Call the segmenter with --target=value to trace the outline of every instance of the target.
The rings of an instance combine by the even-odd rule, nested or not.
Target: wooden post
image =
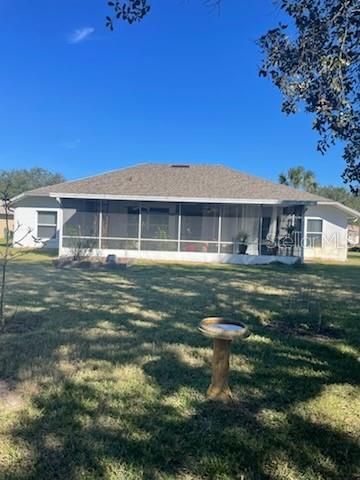
[[[215,337],[214,342],[212,368],[212,379],[210,387],[208,389],[207,394],[209,399],[227,401],[231,399],[232,397],[228,382],[229,374],[229,361],[231,340],[217,339]]]

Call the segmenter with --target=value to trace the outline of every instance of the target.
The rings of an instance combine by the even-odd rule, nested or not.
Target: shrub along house
[[[341,204],[312,194],[287,187],[219,165],[188,165],[144,164],[75,181],[71,181],[27,192],[13,199],[16,223],[21,225],[14,237],[22,238],[26,230],[31,229],[32,234],[25,237],[23,245],[29,247],[41,245],[45,241],[48,248],[57,248],[60,256],[72,254],[77,248],[88,254],[105,256],[111,254],[127,258],[135,258],[235,263],[268,263],[274,261],[292,263],[313,257],[318,257],[345,260],[347,255],[347,221],[349,217],[360,217],[359,213]]]

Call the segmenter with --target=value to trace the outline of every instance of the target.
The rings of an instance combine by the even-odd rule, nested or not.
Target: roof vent
[[[170,166],[172,167],[170,168],[190,168],[190,165],[186,164],[174,164]]]

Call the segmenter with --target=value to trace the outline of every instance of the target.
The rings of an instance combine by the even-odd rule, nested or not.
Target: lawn
[[[10,320],[5,333],[0,336],[0,479],[69,480],[78,479],[141,480],[256,479],[289,480],[354,480],[360,478],[360,383],[359,322],[360,256],[353,256],[347,264],[314,264],[303,266],[214,266],[183,264],[137,264],[124,271],[56,270],[46,255],[32,254],[15,261],[10,267],[8,293]],[[202,318],[215,313],[247,322],[252,332],[251,338],[232,346],[231,384],[235,400],[229,404],[206,401],[205,394],[210,379],[211,341],[198,333],[197,326]]]

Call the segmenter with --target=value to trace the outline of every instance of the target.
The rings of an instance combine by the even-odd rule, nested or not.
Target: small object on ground
[[[116,265],[117,263],[117,256],[114,254],[109,254],[106,258],[106,263],[112,265]]]
[[[125,269],[129,266],[129,262],[127,259],[121,258],[119,260],[115,254],[109,254],[106,258],[106,265],[108,268],[112,268]]]
[[[251,334],[243,323],[235,321],[228,321],[221,317],[209,317],[202,320],[199,327],[200,332],[206,336],[214,339],[212,367],[212,377],[211,384],[208,389],[207,393],[208,399],[227,401],[233,398],[228,383],[229,373],[229,363],[231,342],[236,339],[240,338],[245,339]]]

